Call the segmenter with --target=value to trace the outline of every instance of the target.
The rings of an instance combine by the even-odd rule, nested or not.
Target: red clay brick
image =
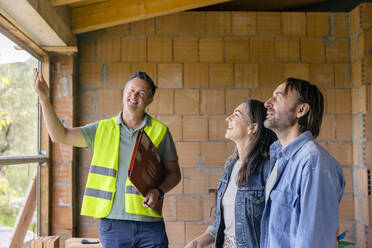
[[[63,54],[56,54],[53,58],[53,62],[54,68],[53,68],[57,74],[64,74],[65,76],[70,75],[72,75],[74,72],[74,57],[73,55]]]
[[[200,36],[205,35],[206,31],[206,12],[192,12],[186,11],[188,12],[181,12],[181,32],[182,32],[184,36]]]
[[[275,58],[274,44],[274,40],[271,38],[252,38],[250,44],[251,48],[250,50],[251,62],[274,62]]]
[[[105,89],[106,88],[111,89],[123,89],[131,74],[131,64],[123,63],[116,63],[114,64],[108,64],[108,78]]]
[[[235,71],[235,77],[234,84],[235,88],[258,88],[259,86],[259,65],[257,64],[235,64],[235,68],[234,73]]]
[[[333,64],[311,64],[310,67],[310,81],[314,84],[318,86],[320,88],[334,88],[334,68]]]
[[[196,62],[198,59],[198,40],[195,38],[174,38],[174,61],[177,62]]]
[[[332,156],[342,165],[347,166],[351,166],[352,164],[352,156],[353,158],[352,149],[352,143],[350,142],[329,142],[327,148],[327,149]]]
[[[220,167],[224,166],[225,162],[225,142],[203,142],[201,148],[201,156],[205,167]]]
[[[58,143],[53,143],[52,146],[52,152],[53,160],[56,161],[60,162],[65,161],[72,161],[74,158],[73,147],[71,146]]]
[[[158,67],[158,84],[159,88],[182,88],[183,84],[182,81],[182,73],[183,69],[182,64],[159,64]]]
[[[345,189],[345,193],[349,193],[353,192],[353,176],[352,169],[350,168],[344,168],[343,171],[346,183]]]
[[[227,38],[229,39],[225,39],[225,58],[227,62],[245,62],[249,61],[249,54],[250,46],[249,39],[247,38]]]
[[[208,64],[184,64],[184,88],[208,88]]]
[[[121,60],[127,62],[143,62],[147,60],[146,48],[147,46],[147,41],[145,37],[134,37],[136,38],[130,37],[122,37],[121,40],[121,44],[122,48],[121,53]]]
[[[233,79],[233,65],[231,64],[210,64],[209,67],[209,88],[232,88],[234,84]]]
[[[352,196],[344,196],[341,201],[340,206],[339,213],[340,219],[354,219],[354,197]]]
[[[81,64],[80,65],[80,80],[81,84],[80,85],[84,87],[95,88],[102,88],[103,86],[101,81],[102,65],[103,64],[97,63],[83,63]]]
[[[308,12],[306,13],[307,19],[307,36],[324,36],[328,34],[328,27],[329,29],[328,21],[329,15],[328,13],[312,12]]]
[[[349,48],[349,40],[350,39],[346,38],[339,39],[333,40],[327,43],[326,50],[326,55],[328,64],[329,63],[339,63],[341,62],[346,63],[350,61]]]
[[[260,84],[261,88],[273,88],[277,86],[279,84],[284,81],[285,78],[284,73],[284,65],[282,64],[260,64]]]
[[[194,167],[198,166],[201,148],[201,146],[199,142],[177,142],[176,145],[179,158],[179,163],[182,168]]]
[[[53,163],[52,174],[52,180],[53,184],[64,184],[71,183],[72,181],[72,162],[58,162],[54,161]]]
[[[95,60],[95,41],[92,39],[87,39],[81,38],[83,39],[79,39],[79,61],[82,62],[94,62]]]
[[[285,78],[287,78],[291,77],[298,78],[305,80],[310,80],[310,68],[309,64],[285,64],[284,70]]]
[[[352,139],[352,116],[350,115],[346,116],[335,116],[336,124],[336,139],[339,140],[347,140],[351,141]]]
[[[81,224],[79,225],[78,226],[78,237],[84,237],[95,238],[99,238],[99,226],[94,224],[90,224],[86,226],[87,225],[82,226]]]
[[[223,62],[223,39],[219,38],[201,38],[199,42],[199,61],[202,62]]]
[[[372,139],[372,115],[370,114],[366,114],[363,119],[364,133],[365,138],[370,139]],[[354,130],[357,127],[353,127]]]
[[[159,35],[167,35],[176,36],[180,34],[180,13],[176,13],[176,14],[167,15],[158,17],[156,19],[156,34]]]
[[[208,176],[208,187],[209,189],[213,189],[217,190],[218,185],[220,177],[221,177],[224,168],[220,168],[218,169],[209,171]]]
[[[200,235],[204,233],[207,228],[209,224],[205,223],[187,222],[185,223],[186,227],[185,242],[187,243],[194,239]]]
[[[187,141],[191,141],[206,140],[208,136],[208,121],[206,116],[184,116],[183,119],[183,140]]]
[[[281,34],[281,14],[277,12],[258,12],[257,15],[257,34],[261,36],[280,36]]]
[[[57,98],[53,98],[52,101],[53,107],[55,112],[59,117],[64,116],[73,116],[74,114],[74,110],[73,97],[71,96],[65,96],[67,97]]]
[[[272,89],[254,89],[250,91],[250,96],[253,98],[264,102],[269,99],[272,95],[274,90]],[[281,82],[280,82],[275,86],[277,87]]]
[[[326,90],[328,91],[324,92],[326,96],[326,105],[327,113],[332,114],[350,114],[351,112],[351,94],[350,90]],[[342,101],[339,100],[342,99]]]
[[[301,41],[301,58],[302,62],[311,62],[320,63],[325,62],[325,52],[324,45],[322,40],[318,38],[302,38]]]
[[[236,36],[252,36],[256,35],[256,16],[257,16],[256,12],[243,12],[236,11],[232,12],[232,34]]]
[[[202,204],[201,199],[200,197],[190,196],[178,196],[177,199],[177,220],[186,221],[193,221],[201,220],[202,218]]]
[[[216,12],[211,11],[207,12],[207,35],[218,36],[226,36],[231,35],[231,12]]]
[[[298,62],[299,60],[299,39],[297,38],[278,38],[280,39],[276,39],[275,43],[276,49],[276,58],[278,62]]]
[[[132,35],[154,35],[155,33],[155,18],[149,18],[151,19],[146,19],[141,21],[133,22],[130,25],[130,30]]]
[[[282,32],[283,36],[305,36],[306,28],[306,18],[305,13],[301,12],[282,12]]]
[[[317,139],[320,140],[334,140],[335,138],[335,119],[333,115],[324,115],[323,118],[319,135]]]
[[[54,207],[52,208],[51,209],[51,219],[52,219],[51,223],[53,223],[53,227],[56,228],[62,228],[66,229],[69,228],[73,228],[73,210],[72,208],[64,207]]]
[[[93,154],[93,149],[81,148],[77,148],[77,152],[78,156],[79,165],[84,168],[88,168],[90,167]]]
[[[122,109],[122,94],[121,90],[101,89],[97,91],[98,97],[97,108],[97,112],[98,114],[107,115],[115,114],[119,113]]]
[[[208,192],[208,181],[206,180],[207,176],[207,172],[198,168],[185,168],[184,171],[184,175],[183,179],[184,185],[184,194],[207,194]]]
[[[150,37],[149,37],[147,42],[148,48],[148,61],[155,62],[171,62],[172,60],[172,39],[170,38]]]
[[[52,207],[72,207],[72,186],[71,184],[69,185],[53,186],[52,189],[51,197],[52,199]]]
[[[170,248],[174,248],[183,247],[185,244],[184,240],[185,238],[185,226],[184,222],[166,222],[166,228],[167,234],[169,241],[169,246]]]
[[[177,197],[175,196],[170,196],[166,195],[164,199],[163,206],[163,217],[168,221],[172,221],[176,220],[177,216],[176,207],[177,201]]]
[[[158,89],[155,94],[153,102],[150,104],[149,108],[149,112],[153,114],[173,114],[174,112],[174,92],[173,90],[163,89]]]
[[[217,89],[219,90],[207,89],[205,90],[201,90],[200,101],[200,113],[203,114],[225,114],[225,90]]]
[[[338,88],[351,88],[351,75],[350,64],[335,64],[335,87]]]
[[[225,134],[227,126],[225,118],[225,116],[209,116],[209,140],[225,140]]]
[[[118,37],[108,37],[102,36],[97,39],[97,60],[99,61],[112,62],[119,62],[120,60],[120,38]]]
[[[348,13],[333,13],[333,20],[334,32],[336,36],[348,36],[349,34],[349,17]]]
[[[178,114],[197,114],[199,113],[199,109],[200,95],[199,90],[195,89],[180,89],[175,91],[175,113]]]
[[[159,115],[157,119],[167,125],[171,133],[173,140],[177,141],[182,140],[182,117],[178,115],[170,115],[172,116],[166,115]]]

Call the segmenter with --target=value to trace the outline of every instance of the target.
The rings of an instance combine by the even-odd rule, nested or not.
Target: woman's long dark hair
[[[263,160],[269,159],[269,154],[270,146],[277,138],[274,132],[264,127],[263,123],[266,117],[266,109],[263,102],[251,98],[247,98],[242,102],[246,104],[246,113],[250,121],[257,124],[257,131],[254,136],[248,152],[246,157],[241,159],[242,163],[242,167],[238,173],[237,182],[239,185],[248,184],[249,178],[252,172],[256,170],[257,166],[259,166]],[[238,158],[238,152],[236,148],[234,152],[230,158]]]

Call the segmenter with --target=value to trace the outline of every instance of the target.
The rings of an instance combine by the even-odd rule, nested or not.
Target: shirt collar
[[[145,127],[145,125],[149,126],[153,125],[151,123],[151,118],[145,111],[144,115],[144,119],[141,125],[136,129],[141,129]],[[120,112],[117,116],[116,126],[117,125],[121,125],[119,124],[126,126],[121,117],[122,116],[122,112]]]
[[[275,157],[277,159],[281,157],[286,158],[284,159],[288,160],[307,142],[313,139],[313,137],[310,131],[306,131],[300,135],[283,149],[281,144],[278,140],[273,143],[270,148],[270,153],[271,157]]]

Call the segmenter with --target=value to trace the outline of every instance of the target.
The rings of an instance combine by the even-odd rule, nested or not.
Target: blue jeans
[[[164,222],[143,222],[137,221],[119,220],[102,218],[100,222],[99,237],[102,244],[104,248],[168,248],[168,239],[166,234]]]

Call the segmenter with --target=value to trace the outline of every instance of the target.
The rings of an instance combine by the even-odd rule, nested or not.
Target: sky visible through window
[[[0,64],[4,64],[18,62],[23,62],[30,58],[30,54],[23,50],[18,50],[14,47],[18,47],[15,43],[8,39],[7,37],[0,33]]]

